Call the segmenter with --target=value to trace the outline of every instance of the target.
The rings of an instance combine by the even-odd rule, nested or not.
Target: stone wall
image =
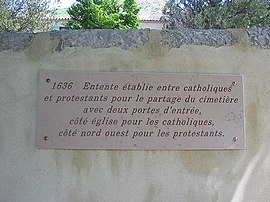
[[[176,31],[134,30],[123,31],[115,30],[90,30],[32,34],[22,33],[0,33],[0,164],[0,201],[40,201],[60,202],[73,201],[148,201],[234,201],[270,201],[270,113],[270,87],[269,83],[270,69],[270,29],[252,30],[180,30]],[[244,80],[244,89],[247,150],[196,151],[135,151],[47,150],[35,148],[38,82],[38,71],[42,69],[56,69],[102,71],[119,71],[201,73],[243,74]]]

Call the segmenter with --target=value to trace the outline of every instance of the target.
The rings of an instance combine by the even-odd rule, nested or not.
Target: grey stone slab
[[[167,45],[171,48],[178,48],[183,45],[203,45],[217,47],[225,46],[229,46],[233,44],[234,43],[233,36],[231,32],[227,30],[202,30],[186,29],[183,29],[179,30],[166,30],[162,32],[162,37],[163,45]]]
[[[140,30],[108,30],[95,29],[91,30],[76,30],[65,32],[55,32],[51,34],[51,38],[53,39],[57,38],[61,40],[56,50],[60,52],[67,47],[91,47],[95,49],[100,48],[119,47],[123,49],[128,49],[134,47],[136,48],[140,46],[144,45],[145,42],[149,40],[149,36],[150,29]]]
[[[133,30],[117,30],[94,29],[90,30],[73,30],[58,32],[50,32],[50,40],[59,39],[59,43],[55,51],[60,52],[68,47],[90,47],[94,49],[116,47],[124,49],[137,48],[142,46],[149,41],[151,37],[149,29]],[[208,46],[213,47],[231,46],[239,42],[235,38],[232,30],[205,30],[183,29],[178,30],[166,30],[160,31],[161,41],[161,46],[167,46],[170,48],[178,48],[184,45]],[[33,40],[34,36],[39,34],[29,33],[0,33],[0,51],[5,50],[22,51],[31,45]],[[247,33],[249,41],[246,42],[251,45],[263,49],[270,49],[270,28],[261,28],[259,29],[248,29],[243,33]]]
[[[27,47],[31,45],[32,39],[34,34],[30,33],[0,33],[0,51],[3,50],[9,50],[11,49],[15,51],[19,51],[23,50]]]
[[[262,29],[251,29],[247,30],[247,31],[249,35],[250,40],[250,44],[253,46],[255,46],[259,47],[263,49],[269,49],[270,47],[270,29],[268,28],[264,28]]]

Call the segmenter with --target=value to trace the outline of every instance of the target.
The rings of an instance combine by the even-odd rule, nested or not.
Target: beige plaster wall
[[[158,30],[162,30],[163,24],[162,22],[158,21],[154,21],[148,20],[150,21],[144,20],[146,21],[141,21],[140,26],[142,29],[146,29],[146,28]]]
[[[142,43],[136,43],[127,47],[122,46],[126,42],[113,43],[103,47],[95,47],[91,45],[71,43],[70,47],[66,46],[59,51],[59,46],[65,43],[61,37],[52,37],[52,33],[44,33],[29,36],[29,41],[22,48],[16,48],[16,43],[5,35],[1,35],[2,44],[10,44],[1,47],[0,54],[0,201],[17,202],[35,202],[112,201],[118,202],[132,201],[136,202],[167,201],[195,202],[200,201],[226,201],[239,202],[270,201],[270,95],[270,60],[269,39],[261,47],[253,43],[252,33],[244,30],[230,30],[231,38],[229,43],[221,46],[213,44],[195,44],[196,40],[177,45],[185,36],[180,37],[174,42],[169,34],[168,44],[165,32],[153,31],[146,31],[146,36]],[[38,71],[42,69],[57,69],[103,71],[175,72],[222,73],[241,73],[244,77],[244,89],[247,149],[231,151],[104,151],[78,150],[44,150],[35,148],[38,82]],[[105,42],[107,36],[101,34]],[[86,36],[80,33],[78,38]],[[25,43],[19,40],[18,44]]]

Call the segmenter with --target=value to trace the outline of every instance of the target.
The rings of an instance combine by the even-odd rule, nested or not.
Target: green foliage
[[[45,31],[49,30],[50,26],[49,18],[52,14],[53,16],[53,12],[50,8],[51,0],[0,0],[0,32],[30,32]]]
[[[263,27],[270,27],[270,0],[178,0],[169,0],[165,6],[163,12],[166,16],[165,19],[164,28],[169,29],[181,28],[182,27],[189,28],[208,29],[215,28],[213,29],[230,28],[240,28]]]
[[[137,4],[135,0],[125,0],[122,4],[117,0],[77,0],[77,2],[70,7],[67,11],[71,18],[67,24],[71,29],[94,29],[98,28],[107,29],[122,29],[139,28],[139,23],[138,14],[140,9]]]

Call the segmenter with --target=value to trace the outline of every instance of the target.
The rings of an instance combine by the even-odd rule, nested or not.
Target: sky
[[[77,1],[75,0],[60,0],[60,3],[59,8],[68,8],[75,2]],[[147,10],[147,5],[149,8],[149,4],[147,4],[147,0],[137,0],[137,3],[143,7],[143,8]],[[162,7],[163,7],[165,3],[165,0],[160,0],[156,1],[157,3],[157,5],[160,5],[161,3]],[[152,0],[149,2],[154,3],[155,3],[155,0]],[[159,8],[161,12],[162,9]],[[145,4],[146,2],[146,6],[145,8]]]
[[[60,8],[67,8],[71,6],[76,0],[61,0],[60,4]]]

